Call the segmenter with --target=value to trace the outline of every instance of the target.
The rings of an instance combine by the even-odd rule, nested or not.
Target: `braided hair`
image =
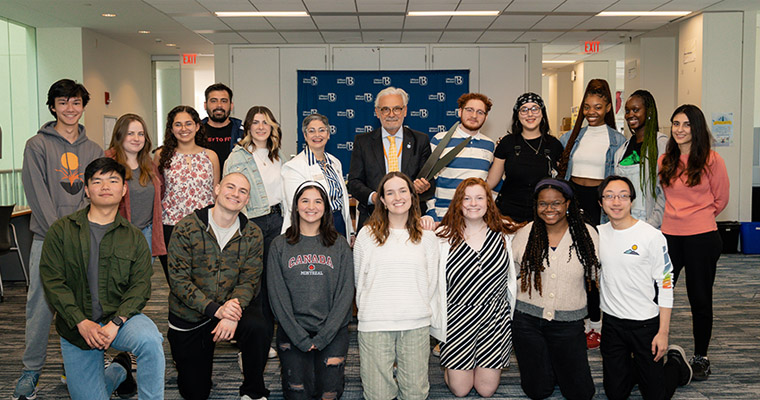
[[[657,164],[658,155],[657,134],[659,130],[657,109],[654,97],[649,91],[640,89],[635,91],[631,96],[640,98],[643,102],[645,108],[646,120],[643,127],[644,131],[644,138],[641,147],[641,165],[647,165],[648,168],[639,168],[640,173],[641,187],[645,188],[649,185],[649,191],[656,200],[656,187],[658,179]]]
[[[521,292],[528,292],[530,297],[533,288],[542,296],[542,286],[541,273],[545,268],[544,262],[549,263],[548,253],[549,241],[545,222],[538,216],[537,201],[540,192],[549,188],[558,190],[566,200],[570,200],[567,212],[567,219],[572,241],[568,255],[568,262],[571,258],[574,250],[584,270],[586,285],[591,288],[592,283],[598,287],[598,283],[600,263],[598,259],[594,245],[583,217],[576,200],[572,194],[568,194],[563,188],[556,185],[546,184],[540,181],[534,196],[534,219],[520,266],[521,286]],[[566,181],[556,179],[562,183]]]

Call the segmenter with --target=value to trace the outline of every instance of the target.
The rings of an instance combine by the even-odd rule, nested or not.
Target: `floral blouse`
[[[206,151],[204,150],[195,154],[184,154],[174,153],[169,168],[164,170],[165,184],[166,189],[162,204],[163,211],[162,216],[162,223],[166,225],[175,225],[183,218],[198,209],[203,208],[214,202],[213,189],[213,165]]]

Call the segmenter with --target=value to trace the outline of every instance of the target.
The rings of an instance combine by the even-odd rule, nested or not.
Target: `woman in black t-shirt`
[[[495,150],[493,163],[490,168],[487,179],[490,189],[495,188],[499,183],[504,178],[496,203],[502,214],[510,217],[517,222],[530,221],[533,217],[532,197],[535,184],[545,177],[557,177],[556,166],[563,149],[558,139],[550,135],[546,109],[542,98],[537,94],[529,92],[518,97],[513,109],[512,125],[511,132],[501,139]]]

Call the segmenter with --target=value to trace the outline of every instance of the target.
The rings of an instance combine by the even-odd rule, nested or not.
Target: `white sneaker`
[[[241,400],[267,400],[267,398],[265,397],[261,397],[257,399],[254,399],[247,395],[243,395],[240,399]]]
[[[269,348],[268,357],[269,359],[273,359],[277,357],[277,351],[272,347]]]

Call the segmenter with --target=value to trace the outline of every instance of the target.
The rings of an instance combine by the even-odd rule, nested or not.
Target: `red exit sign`
[[[600,41],[585,41],[584,48],[584,52],[587,53],[598,53],[600,50]]]
[[[196,64],[197,62],[197,54],[182,54],[182,60],[184,65],[192,64]]]

